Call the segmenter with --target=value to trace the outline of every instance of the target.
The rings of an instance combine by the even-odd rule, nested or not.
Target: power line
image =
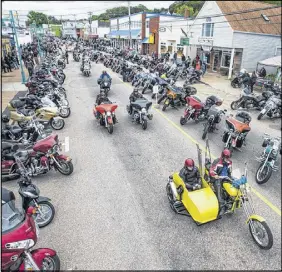
[[[245,18],[236,20],[232,20],[216,22],[209,22],[215,24],[222,23],[233,22],[244,21],[256,19],[260,19],[262,18],[260,15],[259,17]],[[280,14],[278,15],[269,15],[267,16],[268,18],[273,17],[281,16]],[[160,27],[167,27],[172,25],[164,25],[161,23],[160,22]],[[202,26],[203,23],[198,23],[200,24],[194,24],[190,26],[194,26],[198,25]],[[273,24],[274,23],[265,23],[265,25]],[[186,26],[186,24],[184,25],[177,25],[180,26]],[[274,24],[282,24],[281,23],[281,22],[277,23]],[[166,23],[167,23],[167,21],[163,22]]]

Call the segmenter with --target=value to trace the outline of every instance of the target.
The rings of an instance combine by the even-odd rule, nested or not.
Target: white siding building
[[[206,1],[189,29],[190,41],[189,53],[192,59],[198,55],[207,61],[210,70],[227,74],[231,77],[231,72],[237,71],[244,68],[250,71],[255,70],[257,62],[266,58],[275,56],[281,47],[281,7],[245,13],[239,12],[248,10],[268,7],[273,6],[265,3],[252,1]],[[268,16],[272,25],[268,25],[269,22],[262,15]],[[227,13],[239,13],[240,15],[235,14],[223,16]]]

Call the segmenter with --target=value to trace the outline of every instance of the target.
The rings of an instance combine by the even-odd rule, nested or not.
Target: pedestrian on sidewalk
[[[205,61],[203,61],[201,69],[202,71],[202,77],[204,77],[204,73],[205,74],[207,69],[207,65]]]
[[[1,68],[3,73],[3,70],[5,74],[6,73],[8,72],[8,68],[7,64],[6,64],[4,59],[3,58],[2,56],[1,61]]]
[[[69,64],[69,57],[68,52],[68,48],[66,47],[65,57],[66,57],[67,64]]]
[[[34,68],[34,63],[32,59],[31,58],[30,56],[29,58],[27,58],[26,62],[26,66],[28,70],[29,76],[30,78],[33,74]]]
[[[10,60],[7,54],[4,58],[5,63],[7,66],[8,72],[12,72],[12,70]]]
[[[175,63],[176,65],[177,61],[177,52],[175,50],[173,57],[173,63]]]
[[[37,48],[34,48],[33,54],[34,56],[34,58],[36,65],[39,65],[38,52]]]

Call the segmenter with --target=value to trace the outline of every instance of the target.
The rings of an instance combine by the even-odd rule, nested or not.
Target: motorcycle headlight
[[[111,112],[107,112],[107,116],[111,116]]]
[[[24,240],[16,242],[10,243],[8,243],[4,246],[8,249],[27,249],[33,247],[35,243],[34,240],[30,239],[26,239],[28,240]]]
[[[53,153],[58,153],[60,150],[60,146],[58,145],[54,145],[52,149]]]
[[[146,108],[142,108],[141,111],[142,113],[146,113],[147,112]]]

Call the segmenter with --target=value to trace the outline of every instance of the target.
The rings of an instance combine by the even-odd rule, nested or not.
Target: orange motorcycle
[[[109,133],[112,134],[113,132],[113,128],[117,121],[115,113],[116,108],[117,110],[118,105],[116,104],[101,104],[97,106],[95,105],[93,109],[93,113],[97,120],[99,120],[100,125],[106,127]]]
[[[225,144],[225,148],[229,149],[232,153],[234,148],[241,148],[244,143],[245,145],[245,140],[248,133],[251,129],[249,125],[251,121],[251,117],[247,112],[241,111],[241,112],[236,113],[235,118],[231,114],[226,120],[227,130],[225,131],[223,135],[222,140]]]

